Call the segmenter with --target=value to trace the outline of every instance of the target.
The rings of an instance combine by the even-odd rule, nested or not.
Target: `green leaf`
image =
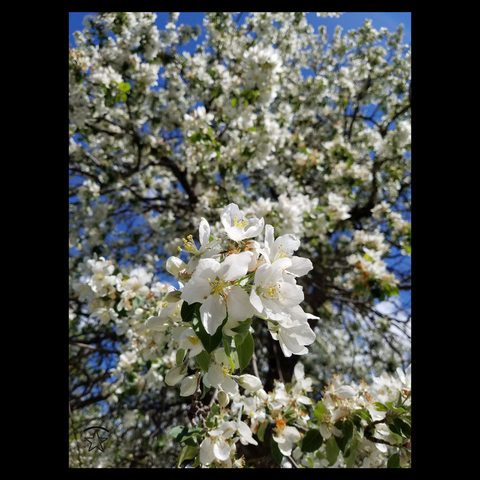
[[[280,466],[283,458],[283,454],[280,451],[277,442],[271,436],[270,441],[271,452],[275,462]]]
[[[254,351],[254,341],[252,336],[249,331],[241,344],[237,344],[237,340],[238,334],[235,338],[236,349],[238,356],[240,371],[243,371],[250,361],[253,355]]]
[[[235,364],[233,360],[232,359],[230,354],[228,354],[226,355],[230,365],[232,372],[235,370]]]
[[[193,320],[196,310],[198,311],[198,318],[199,316],[199,311],[201,304],[197,302],[198,303],[191,304],[191,305],[184,301],[181,308],[181,314],[182,320],[186,322],[190,322]]]
[[[192,446],[198,446],[193,437],[199,435],[203,435],[206,431],[202,428],[189,428],[186,426],[178,426],[171,430],[170,435],[179,443],[185,443]]]
[[[201,367],[204,372],[208,372],[211,356],[204,350],[203,350],[198,354],[197,354],[195,358],[196,358],[197,364]]]
[[[320,432],[317,428],[309,429],[302,440],[301,449],[302,452],[313,452],[319,449],[323,442],[323,439]]]
[[[256,434],[258,438],[261,442],[264,442],[264,436],[266,429],[268,425],[268,422],[266,422],[262,424],[261,423],[258,429]]]
[[[314,468],[313,465],[313,461],[310,457],[306,457],[308,462],[310,466],[310,468]]]
[[[394,418],[393,422],[399,432],[404,436],[408,438],[411,438],[411,426],[400,418]]]
[[[201,140],[202,137],[200,133],[196,132],[188,138],[193,142],[194,143],[195,143]]]
[[[215,240],[213,236],[211,234],[209,237],[209,242],[211,242]]]
[[[184,431],[188,430],[188,427],[184,426],[177,426],[173,428],[172,429],[169,434],[169,435],[177,440],[177,437]]]
[[[131,90],[131,87],[129,83],[123,82],[118,85],[119,90],[125,93]]]
[[[198,443],[194,437],[192,436],[188,436],[190,437],[183,438],[182,441],[185,445],[198,448]]]
[[[362,418],[358,415],[355,415],[352,420],[356,429],[358,432],[361,438],[363,438],[364,433],[364,429],[361,423]]]
[[[400,407],[398,407],[398,408],[393,405],[393,402],[386,402],[385,405],[390,409],[398,413],[402,413],[406,411],[404,408]]]
[[[313,413],[314,413],[314,416],[320,419],[322,419],[324,414],[326,413],[326,408],[322,401],[319,401],[316,406]]]
[[[213,350],[217,348],[220,343],[222,339],[222,334],[223,326],[227,320],[227,316],[224,320],[221,326],[220,325],[213,335],[209,335],[206,331],[200,319],[198,309],[198,314],[197,316],[197,309],[193,318],[192,327],[195,332],[202,343],[205,349],[208,353],[212,353]]]
[[[195,446],[190,446],[186,445],[180,452],[177,464],[177,468],[179,468],[183,461],[194,458],[197,454],[199,450],[198,446],[194,447]]]
[[[335,437],[332,437],[327,441],[326,446],[326,457],[328,461],[330,466],[334,465],[337,460],[338,454],[340,450],[335,440]]]
[[[194,463],[189,467],[191,468],[196,468],[200,463],[200,456],[196,456]]]
[[[231,338],[224,334],[223,332],[223,342],[225,353],[229,362],[230,366],[233,372],[235,368],[234,362],[231,357],[232,350],[231,349]]]
[[[374,402],[374,404],[376,408],[377,411],[388,411],[388,408],[383,404],[379,402]]]
[[[135,297],[132,301],[131,305],[132,307],[132,311],[135,312],[135,310],[139,307],[140,303],[140,299],[139,297]]]
[[[211,408],[209,413],[207,417],[206,424],[208,428],[214,428],[216,424],[215,423],[215,417],[218,412],[219,409],[218,404],[214,403]]]
[[[252,324],[252,320],[251,318],[247,318],[246,320],[242,322],[236,327],[231,329],[231,330],[245,338],[245,337],[249,331],[250,325]]]
[[[388,426],[391,433],[396,438],[397,442],[401,444],[403,442],[403,438],[401,434],[401,430],[400,430],[393,424],[388,425]]]
[[[338,421],[335,423],[335,427],[342,431],[342,437],[335,437],[336,442],[341,451],[345,452],[347,446],[353,436],[354,427],[352,422],[348,419],[344,421]]]
[[[178,365],[182,363],[184,359],[186,352],[184,349],[179,348],[176,353],[176,364]]]
[[[347,468],[352,468],[356,459],[357,454],[356,453],[356,449],[352,447],[350,447],[347,451],[344,456],[345,463]]]
[[[355,413],[357,415],[363,420],[364,420],[369,423],[370,423],[373,421],[370,414],[368,410],[364,409],[359,409],[361,410],[356,410]]]
[[[400,468],[400,457],[399,453],[394,453],[394,454],[390,456],[387,462],[387,468]]]
[[[231,106],[234,107],[237,105],[237,98],[233,98],[231,102]]]
[[[223,341],[224,349],[227,356],[230,356],[231,352],[230,339],[231,338],[224,334],[223,332],[223,338],[222,336]]]

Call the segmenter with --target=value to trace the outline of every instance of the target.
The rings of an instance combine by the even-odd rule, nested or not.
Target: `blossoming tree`
[[[69,51],[70,227],[70,466],[173,467],[410,467],[411,453],[410,315],[409,310],[411,236],[410,219],[410,47],[401,43],[402,31],[375,30],[369,21],[344,35],[338,28],[330,41],[324,26],[315,31],[303,12],[251,13],[242,18],[240,13],[206,13],[203,25],[206,36],[190,54],[183,46],[198,38],[201,29],[179,24],[176,12],[162,31],[157,28],[153,13],[104,12],[87,19],[85,31],[75,33],[76,46]],[[91,454],[81,432],[94,424],[110,430],[105,449]]]

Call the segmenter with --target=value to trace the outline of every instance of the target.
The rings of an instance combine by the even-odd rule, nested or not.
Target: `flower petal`
[[[230,456],[230,447],[228,443],[224,440],[220,439],[214,443],[213,450],[214,453],[216,458],[222,461],[223,461],[227,460]]]
[[[292,257],[293,253],[298,249],[300,245],[300,241],[295,235],[291,234],[286,234],[281,236],[276,239],[270,252],[270,259],[272,262],[280,258],[288,257]]]
[[[231,395],[236,395],[238,392],[238,384],[230,377],[224,377],[224,378],[221,384],[222,389],[227,393]]]
[[[335,394],[338,398],[343,399],[347,399],[355,395],[355,390],[350,386],[344,385],[346,386],[342,386],[335,390]]]
[[[194,275],[190,280],[185,286],[183,291],[180,297],[190,305],[197,302],[203,303],[205,300],[205,296],[210,296],[211,291],[211,287],[209,282],[204,278],[199,277]]]
[[[296,276],[302,276],[306,274],[313,269],[313,265],[310,259],[305,258],[301,257],[294,256],[291,257],[292,265],[288,268],[288,272],[293,274]]]
[[[207,373],[204,378],[206,378],[209,384],[213,387],[218,388],[225,378],[222,367],[219,365],[213,364],[215,365],[210,365],[210,366]]]
[[[220,268],[217,273],[217,275],[227,281],[233,281],[238,279],[246,275],[248,270],[248,266],[250,262],[253,255],[252,253],[247,251],[239,254],[234,254],[230,255],[220,264]]]
[[[263,305],[261,300],[259,296],[257,294],[255,290],[255,286],[253,286],[250,295],[249,299],[251,304],[252,304],[257,311],[258,314],[262,314],[263,309]]]
[[[274,241],[274,228],[272,225],[268,224],[266,225],[265,226],[265,241],[264,239],[265,248],[270,252],[273,247]]]
[[[222,323],[226,316],[226,307],[223,298],[210,295],[204,302],[200,308],[200,317],[203,325],[206,331],[209,335],[213,335]]]
[[[211,438],[207,437],[202,442],[200,446],[200,461],[202,465],[208,465],[213,461],[215,460],[215,455],[213,449],[212,441]]]
[[[202,246],[206,245],[209,241],[210,231],[210,227],[208,221],[204,218],[202,216],[199,228],[199,239],[200,243]]]
[[[238,321],[243,321],[247,319],[252,317],[254,313],[254,309],[252,304],[250,303],[250,299],[248,295],[241,287],[237,286],[232,286],[229,290],[227,295],[226,302],[227,305],[229,318]]]

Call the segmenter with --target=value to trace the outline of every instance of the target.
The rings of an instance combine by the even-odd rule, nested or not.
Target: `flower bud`
[[[261,380],[252,375],[247,374],[243,374],[245,375],[240,376],[238,380],[239,385],[246,389],[251,391],[254,392],[260,389],[262,386]]]
[[[171,369],[167,374],[165,378],[165,383],[170,386],[174,386],[175,385],[183,379],[187,371],[187,366],[182,364],[183,365],[178,365]]]
[[[166,301],[170,303],[174,303],[180,301],[182,292],[178,290],[173,290],[169,292],[168,293],[166,297]]]
[[[194,394],[197,388],[198,374],[194,374],[196,375],[191,375],[184,378],[181,384],[180,391],[180,395],[183,396],[189,396]]]
[[[263,402],[265,402],[268,400],[268,396],[264,389],[262,388],[256,392],[256,396]]]
[[[218,393],[218,398],[219,406],[222,407],[222,408],[227,406],[230,400],[228,394],[222,390],[221,389]]]
[[[171,274],[175,276],[178,276],[179,272],[187,267],[187,266],[180,258],[171,256],[167,259],[166,266],[166,270]]]

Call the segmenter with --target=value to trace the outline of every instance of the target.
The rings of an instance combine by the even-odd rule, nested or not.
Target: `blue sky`
[[[411,12],[346,12],[338,18],[321,17],[317,17],[315,13],[308,13],[307,17],[310,23],[316,28],[321,25],[327,26],[327,33],[331,35],[338,24],[343,27],[345,31],[362,26],[366,18],[371,19],[374,28],[378,29],[384,27],[391,31],[396,30],[399,24],[404,24],[404,43],[411,44]],[[88,14],[92,14],[94,12],[69,12],[69,40],[72,46],[75,46],[72,34],[77,30],[83,30],[84,27],[82,23],[84,17]],[[203,12],[181,12],[179,18],[178,22],[188,25],[198,25],[202,26]],[[161,30],[168,21],[168,12],[155,12],[157,15],[156,25]],[[247,13],[243,13],[242,20],[246,17]]]

